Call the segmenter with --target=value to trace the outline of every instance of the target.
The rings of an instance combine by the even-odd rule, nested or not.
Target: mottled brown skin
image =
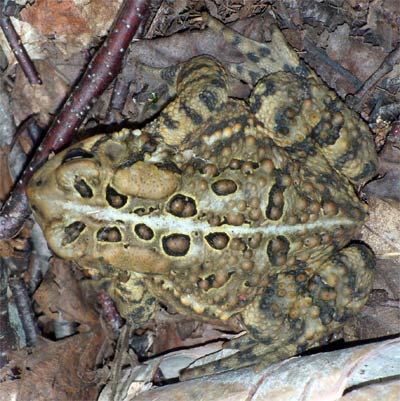
[[[367,299],[373,277],[374,259],[368,248],[360,244],[347,245],[367,216],[367,206],[358,199],[352,185],[367,181],[375,174],[377,159],[368,127],[309,71],[286,44],[278,31],[274,31],[272,43],[261,44],[242,37],[208,16],[203,16],[209,26],[246,55],[246,63],[228,66],[229,72],[215,59],[204,55],[162,73],[176,98],[161,112],[160,116],[141,131],[123,131],[110,135],[100,135],[76,144],[55,157],[36,173],[28,189],[32,209],[53,251],[62,258],[73,259],[99,281],[115,300],[122,315],[139,326],[152,317],[158,302],[165,303],[180,313],[201,318],[226,320],[233,316],[240,318],[249,334],[229,344],[240,353],[195,372],[205,374],[263,362],[270,363],[296,354],[316,345],[320,339],[340,328],[348,317],[357,313]],[[228,73],[255,85],[248,101],[228,98]]]

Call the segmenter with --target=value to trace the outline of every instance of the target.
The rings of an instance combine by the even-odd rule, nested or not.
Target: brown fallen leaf
[[[31,350],[25,349],[11,354],[11,363],[0,371],[3,380],[0,384],[0,401],[16,400],[21,401],[42,401],[55,400],[60,401],[83,400],[96,400],[101,380],[106,372],[101,370],[96,370],[96,363],[106,341],[103,331],[99,329],[94,332],[84,333],[62,340],[54,342],[41,338],[37,346]],[[13,376],[10,372],[17,372],[17,377]]]
[[[123,0],[96,0],[88,1],[66,0],[55,2],[52,0],[38,0],[33,3],[22,10],[21,15],[24,21],[32,26],[36,31],[45,36],[52,36],[61,50],[64,44],[68,49],[68,53],[73,52],[73,47],[76,50],[86,47],[95,37],[99,37],[105,35],[122,1]]]
[[[400,209],[400,149],[390,143],[387,143],[379,154],[379,173],[381,177],[369,183],[366,189],[366,193],[389,203],[395,208]]]
[[[369,202],[370,208],[370,216],[369,220],[365,225],[362,231],[362,241],[364,241],[370,245],[378,258],[387,259],[396,259],[400,263],[400,208],[391,205],[391,204],[376,198],[370,198]]]
[[[10,189],[12,188],[13,182],[10,172],[9,166],[8,161],[9,163],[9,156],[10,150],[9,146],[5,146],[2,148],[0,148],[0,175],[1,179],[0,184],[0,202],[3,202],[8,196]]]
[[[14,115],[17,125],[33,114],[37,114],[36,122],[40,125],[46,126],[51,121],[52,117],[61,104],[69,90],[69,83],[61,73],[49,62],[45,60],[36,60],[35,65],[43,81],[42,85],[31,86],[19,67],[17,70],[15,82],[12,94],[14,106]]]
[[[83,288],[73,274],[72,269],[72,263],[57,258],[53,258],[51,267],[44,278],[40,286],[36,291],[33,298],[37,302],[44,314],[52,319],[56,319],[61,315],[64,320],[71,322],[77,322],[82,326],[80,331],[99,326],[99,316],[93,307],[95,300],[93,296],[93,304],[87,305],[87,298],[83,292]]]

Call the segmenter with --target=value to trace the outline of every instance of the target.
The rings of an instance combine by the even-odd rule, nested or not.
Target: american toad
[[[285,42],[280,32],[275,30],[270,43],[258,43],[241,36],[210,17],[203,16],[209,27],[242,52],[247,61],[225,67],[211,56],[200,56],[160,73],[175,97],[155,120],[139,131],[124,130],[112,135],[99,135],[75,144],[53,158],[35,175],[27,189],[33,212],[43,229],[51,249],[60,257],[74,260],[92,276],[96,276],[115,300],[123,316],[139,326],[151,318],[159,301],[181,313],[207,319],[228,319],[235,315],[243,322],[248,334],[230,343],[241,352],[217,364],[220,370],[255,364],[261,360],[270,363],[301,352],[317,344],[320,339],[339,328],[364,305],[370,290],[374,267],[373,254],[362,244],[349,244],[353,235],[366,219],[368,207],[358,199],[352,185],[368,181],[376,172],[377,158],[368,127],[302,63]],[[229,73],[255,85],[247,102],[228,97]],[[202,373],[213,371],[206,367]]]

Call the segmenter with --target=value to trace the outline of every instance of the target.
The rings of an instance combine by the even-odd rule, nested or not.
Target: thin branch
[[[319,48],[306,36],[304,40],[304,49],[319,61],[324,63],[334,70],[335,72],[339,74],[356,89],[360,88],[362,86],[362,82],[352,73],[337,62],[331,59],[328,55],[325,50]]]
[[[17,233],[30,213],[25,187],[35,171],[47,161],[48,155],[52,152],[56,153],[70,141],[87,114],[99,97],[106,89],[120,71],[124,55],[136,31],[142,22],[147,18],[148,10],[147,0],[125,0],[120,9],[119,13],[107,39],[95,55],[88,67],[80,82],[64,105],[61,111],[55,119],[38,149],[21,178],[15,186],[9,198],[2,208],[0,219],[0,239],[12,237]]]
[[[122,329],[118,340],[112,368],[112,377],[111,384],[112,382],[110,400],[112,401],[116,400],[118,385],[120,382],[123,361],[123,357],[127,351],[129,345],[130,325],[125,325]]]
[[[368,78],[354,95],[352,101],[352,105],[357,111],[361,111],[361,108],[365,101],[366,96],[368,95],[370,91],[376,84],[380,80],[387,74],[392,71],[394,66],[400,62],[400,45],[398,45],[384,60],[377,70]]]
[[[9,277],[9,286],[12,292],[22,325],[25,333],[26,340],[27,346],[34,346],[37,341],[37,335],[38,331],[35,320],[32,308],[31,300],[28,293],[25,282],[21,278],[17,277]]]
[[[11,19],[7,16],[0,16],[0,26],[15,56],[21,68],[25,75],[31,85],[37,84],[38,85],[43,84],[38,73],[21,40],[12,23]]]
[[[0,258],[0,329],[0,368],[4,367],[8,363],[8,358],[7,354],[16,347],[17,342],[15,333],[10,323],[8,308],[7,285],[8,284],[7,267],[2,258]]]

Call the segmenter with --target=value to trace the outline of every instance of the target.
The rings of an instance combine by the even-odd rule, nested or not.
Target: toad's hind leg
[[[378,161],[372,138],[367,125],[337,97],[335,93],[327,88],[318,78],[311,77],[307,79],[300,77],[289,72],[278,72],[269,75],[259,81],[255,87],[250,98],[250,109],[263,124],[264,132],[280,146],[285,148],[296,157],[303,158],[308,157],[318,159],[321,153],[333,168],[347,177],[351,182],[358,184],[366,181],[375,175]]]
[[[229,72],[234,76],[255,86],[250,98],[251,110],[264,125],[263,130],[265,134],[273,139],[278,145],[286,148],[296,157],[312,156],[317,150],[324,155],[332,167],[346,176],[355,184],[363,183],[374,176],[377,166],[377,158],[372,138],[367,125],[337,97],[335,93],[327,88],[322,82],[299,58],[297,54],[286,42],[282,34],[277,28],[272,30],[271,42],[261,43],[243,36],[206,14],[201,14],[210,29],[223,36],[225,41],[240,51],[244,57],[244,63],[228,64]]]
[[[199,129],[215,117],[218,116],[226,105],[228,100],[227,85],[227,78],[225,69],[217,60],[209,56],[200,56],[190,60],[182,65],[176,79],[176,89],[177,97],[162,111],[157,119],[146,127],[148,131],[156,133],[162,137],[167,144],[172,145],[181,145],[188,141],[193,139]]]
[[[316,268],[314,273],[309,275],[304,271],[293,271],[277,274],[269,278],[269,284],[258,298],[241,313],[249,334],[227,343],[227,348],[239,349],[238,353],[224,359],[185,372],[184,378],[211,374],[257,364],[267,365],[292,356],[319,345],[320,341],[340,328],[348,318],[357,313],[364,305],[370,292],[374,270],[374,259],[371,251],[365,245],[355,244],[342,250]]]
[[[232,75],[253,85],[255,85],[259,79],[268,74],[279,71],[291,71],[301,76],[309,76],[311,72],[299,58],[297,54],[287,43],[282,33],[274,26],[271,27],[271,41],[264,43],[255,41],[240,34],[206,13],[202,13],[202,18],[210,29],[215,32],[218,36],[222,36],[225,42],[229,44],[241,52],[245,58],[243,63],[231,63],[226,65]]]

